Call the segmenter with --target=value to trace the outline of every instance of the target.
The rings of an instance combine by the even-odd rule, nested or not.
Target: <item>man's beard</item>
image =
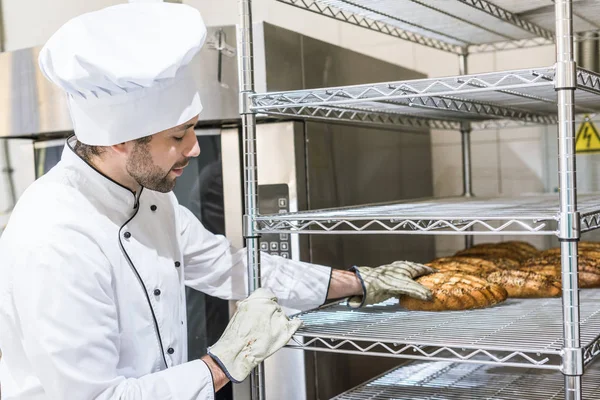
[[[126,163],[126,169],[129,174],[141,186],[151,190],[166,193],[172,191],[176,182],[176,178],[168,176],[171,170],[165,171],[153,163],[152,157],[149,151],[147,143],[135,143],[132,153]],[[183,161],[174,166],[174,168],[186,166],[188,160]]]

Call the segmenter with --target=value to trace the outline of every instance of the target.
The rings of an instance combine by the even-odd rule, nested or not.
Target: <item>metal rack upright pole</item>
[[[254,218],[258,213],[258,189],[256,131],[256,115],[251,109],[250,95],[254,93],[253,54],[251,0],[239,0],[240,24],[238,28],[238,57],[240,93],[240,111],[242,123],[242,129],[244,160],[244,193],[245,197],[244,236],[246,242],[247,254],[248,282],[248,292],[251,293],[261,286],[259,239],[254,222]],[[262,363],[250,374],[251,400],[265,400],[265,390],[264,367]]]
[[[472,197],[473,195],[472,185],[471,154],[471,131],[472,131],[470,122],[465,121],[461,123],[461,137],[462,159],[463,192],[463,197]],[[468,54],[466,49],[463,49],[463,53],[459,55],[459,74],[464,75],[468,73],[468,69],[467,58]],[[469,248],[473,246],[474,237],[471,235],[465,235],[465,248]]]
[[[578,284],[578,241],[580,236],[579,215],[577,208],[575,143],[575,118],[574,107],[576,83],[576,68],[573,49],[574,43],[573,38],[572,0],[555,0],[556,31],[556,82],[555,87],[558,97],[558,141],[559,161],[558,165],[560,206],[559,237],[561,244],[561,252],[563,320],[564,341],[562,371],[565,376],[565,400],[578,400],[582,398],[581,376],[583,372],[583,350],[580,343],[580,318]]]

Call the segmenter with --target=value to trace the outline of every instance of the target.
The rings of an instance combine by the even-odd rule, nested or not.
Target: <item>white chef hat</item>
[[[203,45],[206,37],[206,27],[199,12],[190,6],[158,2],[121,4],[79,16],[69,21],[52,36],[40,52],[39,65],[45,77],[66,91],[71,116],[76,136],[83,143],[90,145],[112,145],[150,135],[184,123],[199,114],[202,108],[198,91],[187,65]]]

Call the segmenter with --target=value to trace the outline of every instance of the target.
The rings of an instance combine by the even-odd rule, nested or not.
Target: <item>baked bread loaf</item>
[[[600,258],[591,258],[586,255],[578,254],[578,283],[580,288],[589,288],[600,287]],[[547,255],[530,259],[523,263],[521,269],[524,271],[529,271],[541,273],[559,280],[561,279],[561,259],[560,255]]]
[[[600,242],[594,242],[584,241],[580,241],[578,244],[578,248],[581,249],[586,249],[600,251]]]
[[[594,259],[600,260],[600,248],[587,247],[578,247],[578,256],[585,256]],[[552,248],[539,253],[536,257],[559,256],[561,252],[560,248]]]
[[[552,277],[557,280],[561,281],[561,267],[556,265],[534,265],[527,267],[522,267],[522,270],[528,272],[533,272],[544,275]]]
[[[556,248],[551,248],[540,252],[536,257],[536,258],[541,257],[548,257],[558,255],[560,255],[561,251],[562,250],[558,247],[554,247]]]
[[[560,295],[562,290],[561,283],[553,277],[530,271],[518,270],[501,270],[490,274],[487,278],[489,282],[497,284],[503,287],[508,293],[508,297],[529,298],[554,297]]]
[[[506,248],[515,250],[525,254],[533,256],[540,251],[532,245],[526,242],[522,241],[504,241],[506,242],[488,243],[483,243],[473,246],[476,247],[483,247],[502,248]]]
[[[432,264],[442,264],[455,262],[459,262],[471,265],[480,266],[490,268],[496,268],[496,264],[491,260],[473,257],[459,256],[451,256],[447,257],[443,257],[435,259],[429,263]]]
[[[426,265],[430,266],[441,272],[448,272],[452,271],[485,278],[490,273],[498,270],[498,269],[493,261],[472,257],[445,257],[436,259]]]
[[[522,263],[513,259],[503,258],[499,257],[487,256],[482,255],[482,256],[474,256],[471,258],[479,259],[483,259],[493,263],[497,269],[519,269]]]
[[[453,311],[489,307],[504,301],[507,297],[507,291],[499,285],[491,283],[483,279],[473,276],[456,272],[440,272],[420,277],[416,281],[422,285],[430,289],[432,293],[432,299],[429,301],[420,300],[406,296],[400,297],[400,305],[409,310],[432,311]]]
[[[492,257],[508,259],[518,262],[532,257],[538,254],[539,252],[536,248],[527,242],[519,241],[506,241],[508,242],[490,243],[483,243],[476,245],[471,248],[460,251],[456,255],[466,256],[465,255]]]
[[[540,252],[539,251],[535,246],[534,246],[527,242],[523,241],[508,241],[499,243],[502,246],[506,246],[514,248],[516,248],[533,256],[534,255]]]
[[[517,251],[513,249],[506,248],[492,247],[474,247],[462,250],[456,253],[455,256],[462,256],[482,258],[500,258],[512,260],[516,262],[520,262],[530,257],[521,252]]]

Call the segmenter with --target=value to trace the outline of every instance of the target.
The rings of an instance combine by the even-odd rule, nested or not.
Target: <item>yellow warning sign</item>
[[[585,120],[580,126],[577,132],[576,137],[576,153],[581,153],[600,152],[600,136],[595,126],[592,121],[587,118],[587,115]]]

